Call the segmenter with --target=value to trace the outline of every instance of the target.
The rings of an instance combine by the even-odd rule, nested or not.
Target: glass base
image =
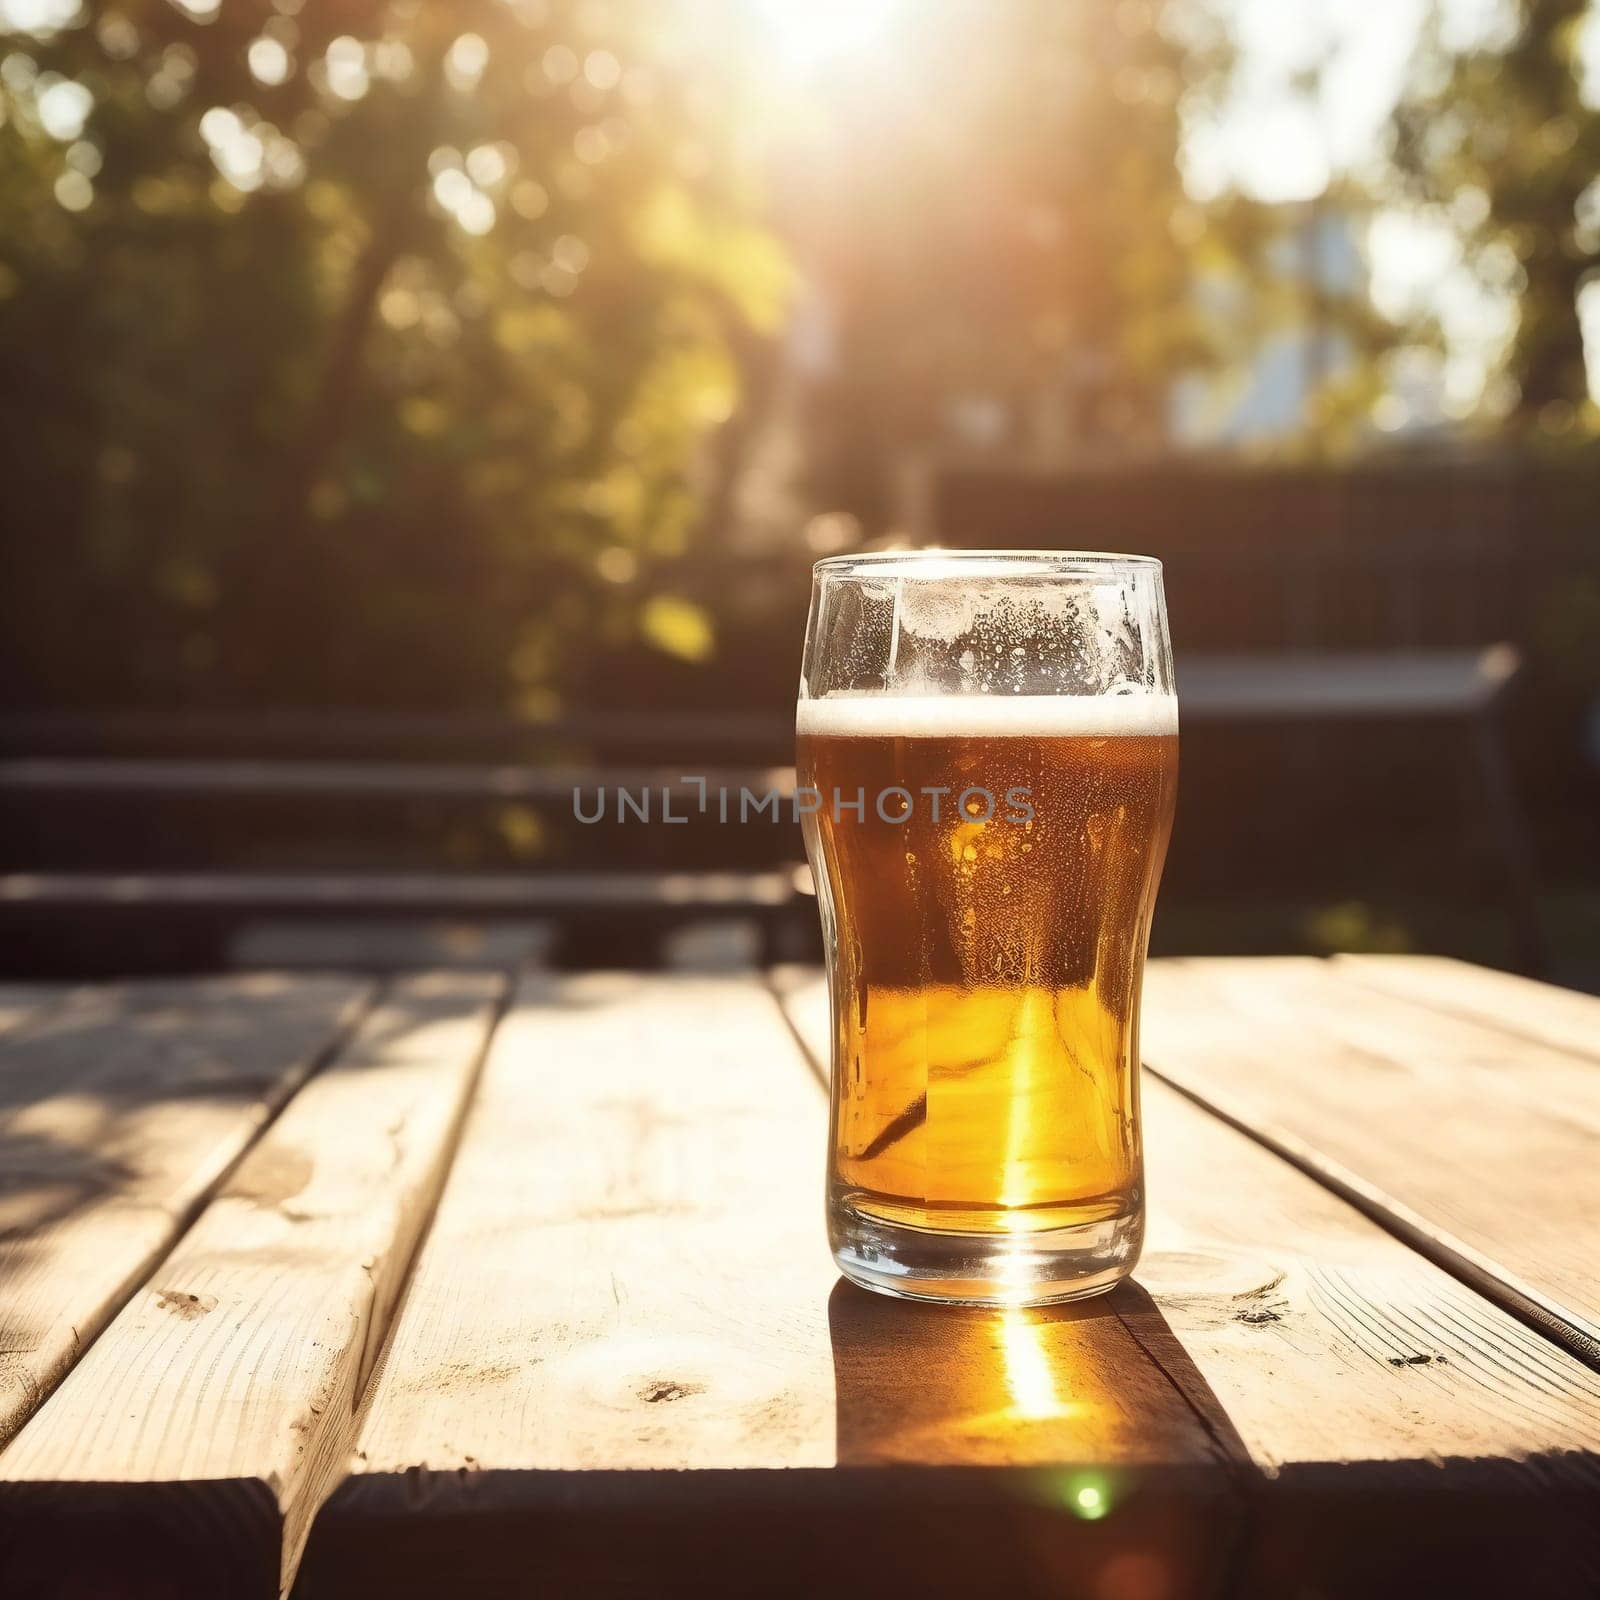
[[[836,1202],[830,1216],[830,1232],[835,1262],[846,1277],[865,1289],[895,1297],[957,1305],[1028,1307],[1078,1300],[1105,1293],[1126,1277],[1137,1263],[1143,1239],[1143,1212],[1037,1232],[1003,1234],[944,1233],[896,1224],[861,1213],[846,1202]]]

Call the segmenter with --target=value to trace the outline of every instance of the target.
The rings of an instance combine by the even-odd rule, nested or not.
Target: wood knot
[[[1234,1319],[1245,1324],[1256,1325],[1273,1323],[1283,1320],[1279,1312],[1266,1308],[1257,1308],[1239,1311]]]
[[[1390,1365],[1397,1367],[1420,1365],[1426,1365],[1431,1363],[1446,1364],[1446,1359],[1443,1355],[1414,1354],[1407,1356],[1397,1356],[1388,1358]]]
[[[701,1384],[668,1380],[652,1380],[641,1387],[638,1392],[641,1399],[650,1404],[676,1401],[704,1392],[706,1387]]]
[[[158,1306],[185,1320],[197,1320],[215,1309],[218,1302],[214,1296],[167,1289],[157,1289],[156,1293]]]
[[[304,1190],[314,1177],[315,1168],[311,1160],[301,1152],[287,1147],[273,1145],[257,1149],[252,1158],[228,1186],[226,1194],[263,1208],[280,1207]]]

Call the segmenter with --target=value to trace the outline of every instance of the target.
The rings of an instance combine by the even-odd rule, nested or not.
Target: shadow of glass
[[[836,1388],[837,1461],[841,1468],[923,1468],[869,1475],[887,1516],[908,1493],[924,1508],[906,1537],[916,1548],[915,1564],[945,1586],[959,1572],[1020,1593],[1084,1593],[1110,1600],[1149,1600],[1206,1590],[1228,1571],[1244,1521],[1241,1469],[1249,1455],[1225,1412],[1145,1291],[1130,1282],[1101,1298],[1049,1308],[992,1310],[926,1305],[872,1294],[840,1279],[828,1305]]]
[[[1170,1464],[1249,1459],[1224,1410],[1145,1291],[1131,1282],[1097,1299],[1045,1308],[992,1310],[922,1304],[871,1294],[841,1278],[829,1298],[829,1320],[835,1370],[838,1462],[842,1465],[882,1464],[1047,1466],[1063,1462]]]

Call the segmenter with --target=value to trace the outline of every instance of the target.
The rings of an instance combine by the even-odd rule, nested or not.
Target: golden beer
[[[799,782],[817,793],[806,835],[832,937],[834,1058],[829,1213],[871,1236],[874,1225],[968,1236],[1010,1236],[1025,1257],[1029,1240],[1101,1232],[1131,1267],[1143,1228],[1137,1071],[1139,994],[1150,921],[1172,820],[1177,776],[1176,706],[1169,696],[843,696],[801,703],[798,744]]]

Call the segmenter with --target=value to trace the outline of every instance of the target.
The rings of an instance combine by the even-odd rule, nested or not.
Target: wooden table
[[[867,1296],[836,1278],[821,1226],[826,1008],[818,975],[420,974],[384,986],[328,974],[0,991],[0,1441],[0,1595],[147,1597],[536,1595],[1005,1594],[1151,1600],[1190,1595],[1593,1595],[1600,1590],[1600,1002],[1439,959],[1158,962],[1149,974],[1144,1045],[1151,1235],[1134,1283],[1086,1305],[1041,1312],[951,1312]]]

